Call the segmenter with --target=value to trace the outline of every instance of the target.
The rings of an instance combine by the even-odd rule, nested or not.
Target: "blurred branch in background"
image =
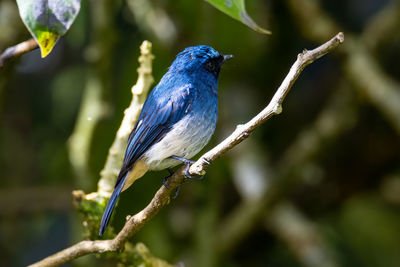
[[[177,38],[177,30],[175,25],[173,21],[165,11],[165,10],[154,5],[153,1],[145,0],[127,0],[127,6],[134,16],[135,21],[137,26],[141,28],[145,32],[147,32],[159,39],[163,44],[168,46],[172,45]]]
[[[68,144],[70,161],[73,168],[77,186],[85,189],[90,186],[91,176],[88,168],[90,155],[90,147],[93,141],[93,137],[95,128],[101,119],[105,117],[108,110],[107,105],[102,102],[101,92],[100,90],[102,86],[99,80],[90,73],[83,95],[80,110],[74,130],[69,139]]]
[[[333,92],[333,96],[330,97],[329,101],[311,126],[306,127],[299,133],[297,138],[287,149],[277,165],[278,172],[284,176],[305,165],[306,162],[310,161],[320,153],[329,143],[333,143],[348,131],[354,127],[358,117],[357,104],[354,98],[354,94],[350,91],[350,87],[343,81],[341,81],[338,88]]]
[[[384,199],[391,203],[395,204],[400,206],[400,173],[398,172],[390,174],[383,178],[383,181],[380,188],[380,191]]]
[[[400,22],[400,1],[395,0],[389,2],[386,6],[370,19],[362,34],[363,41],[371,51],[377,50],[384,44],[389,44],[398,33],[399,26]]]
[[[270,182],[272,169],[268,161],[268,156],[266,152],[258,147],[257,148],[257,143],[250,139],[232,152],[232,169],[233,181],[242,199],[242,201],[251,202],[260,200],[270,185]]]
[[[115,49],[117,37],[115,23],[116,2],[103,0],[101,1],[90,1],[91,13],[91,20],[93,27],[91,35],[91,41],[85,52],[85,58],[90,64],[90,69],[86,86],[83,96],[77,122],[69,141],[69,155],[75,178],[75,185],[79,188],[86,190],[90,188],[94,180],[89,168],[90,159],[94,156],[90,152],[94,141],[93,136],[101,121],[108,117],[112,111],[110,103],[111,99],[110,95],[113,89],[112,69],[114,60],[113,53]]]
[[[354,83],[361,94],[384,115],[391,125],[397,132],[400,136],[400,84],[390,77],[386,75],[378,64],[367,51],[365,47],[361,45],[362,42],[351,39],[347,47],[349,58],[348,56],[346,64],[344,67],[348,74],[348,79]]]
[[[226,217],[219,227],[218,235],[216,235],[217,248],[223,253],[228,253],[236,247],[269,212],[273,205],[280,202],[282,197],[295,188],[299,183],[304,182],[305,178],[300,170],[309,166],[308,162],[319,152],[324,148],[323,143],[333,142],[339,137],[355,123],[356,109],[351,100],[352,97],[347,86],[343,85],[339,90],[335,91],[334,95],[330,100],[312,125],[304,130],[287,150],[277,164],[275,168],[269,172],[270,177],[268,185],[262,196],[256,199],[244,199]]]
[[[291,68],[281,85],[277,90],[267,107],[245,124],[238,126],[232,134],[218,145],[203,155],[193,164],[189,170],[191,174],[204,174],[207,166],[213,161],[228,151],[248,137],[255,129],[274,115],[279,115],[282,111],[282,102],[304,68],[311,63],[339,46],[344,40],[343,32],[336,35],[336,36],[320,46],[310,51],[305,50],[298,55],[297,59]],[[186,166],[181,166],[166,182],[167,186],[162,186],[158,191],[147,207],[135,215],[127,218],[125,225],[115,238],[109,240],[83,241],[44,259],[31,266],[50,266],[63,264],[76,258],[92,253],[116,252],[124,248],[127,241],[142,227],[150,220],[166,205],[170,203],[170,195],[181,185],[185,178]],[[93,229],[97,231],[97,226]],[[101,220],[99,216],[98,222]]]
[[[386,74],[370,53],[365,41],[367,39],[375,39],[375,36],[365,36],[361,38],[354,35],[348,34],[346,43],[342,51],[345,58],[342,62],[348,78],[355,86],[358,91],[362,95],[384,115],[400,136],[400,97],[400,84]],[[325,13],[319,5],[319,2],[314,0],[303,0],[299,1],[293,0],[288,0],[289,6],[298,22],[299,28],[303,31],[304,35],[315,42],[319,42],[325,39],[333,33],[339,28],[336,22]],[[383,25],[389,30],[395,26],[391,23],[396,23],[398,17],[389,18],[385,17],[388,22],[380,26],[380,31],[384,31]],[[386,13],[388,15],[397,16],[399,11]],[[317,18],[309,21],[309,17]],[[373,25],[376,25],[373,19]]]
[[[289,248],[304,266],[311,267],[330,267],[339,266],[337,262],[335,262],[326,244],[319,233],[317,225],[305,217],[292,205],[283,201],[274,207],[270,214],[265,219],[265,226],[273,232],[280,239],[287,244]]]
[[[2,0],[0,3],[0,49],[4,49],[14,43],[18,42],[18,36],[21,31],[26,31],[26,29],[22,22],[19,22],[20,20],[19,12],[15,1],[9,0]]]
[[[62,211],[71,209],[71,189],[67,187],[55,186],[32,187],[9,189],[4,189],[0,191],[0,217],[6,217],[12,215],[20,215],[37,213],[45,211]]]
[[[39,47],[35,39],[34,40],[33,38],[28,40],[14,46],[7,48],[0,56],[0,67],[4,67],[2,66],[9,60],[13,58],[18,57]]]

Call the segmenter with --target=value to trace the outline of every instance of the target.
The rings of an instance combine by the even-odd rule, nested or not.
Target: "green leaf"
[[[271,32],[262,28],[255,23],[248,14],[245,8],[245,4],[244,0],[205,0],[209,3],[221,11],[225,13],[235,19],[240,21],[254,30],[264,34],[271,34]]]
[[[31,34],[40,46],[42,58],[46,57],[50,53],[58,39],[67,32],[78,14],[80,7],[80,0],[17,0],[20,16]]]

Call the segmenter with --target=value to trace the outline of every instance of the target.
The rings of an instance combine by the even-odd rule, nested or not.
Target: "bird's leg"
[[[191,179],[195,177],[191,175],[190,176],[189,171],[191,164],[195,163],[196,162],[185,158],[174,155],[173,155],[171,156],[170,157],[170,158],[178,160],[182,162],[186,165],[185,177]]]
[[[174,155],[173,154],[170,158],[178,160],[182,162],[186,165],[185,176],[186,178],[191,179],[195,178],[195,176],[190,175],[189,172],[190,167],[195,161],[190,160],[185,158]],[[163,180],[163,184],[166,188],[170,189],[169,188],[166,184],[166,180],[167,181],[169,177],[171,177],[174,172],[169,168],[167,170],[169,171],[170,175],[164,178]],[[181,184],[177,187],[174,195],[173,198],[174,199],[178,196],[180,189],[181,185],[186,181],[184,179]],[[201,179],[205,176],[202,176],[198,178]]]
[[[170,189],[168,185],[166,183],[169,178],[174,174],[174,172],[171,168],[167,168],[167,170],[169,173],[170,174],[166,177],[162,179],[164,180],[162,182],[164,186],[168,189]],[[176,189],[175,193],[173,197],[174,200],[178,195],[180,190],[180,188],[181,184],[182,184],[185,182],[183,181]]]
[[[181,184],[177,186],[174,196],[171,198],[176,199],[180,191],[181,186],[185,181],[184,179]]]
[[[170,176],[167,177],[169,177],[173,175],[174,173],[174,172],[171,168],[167,168],[168,173],[169,171]]]
[[[186,166],[185,177],[189,179],[193,179],[202,180],[204,177],[204,175],[198,177],[190,175],[189,172],[190,166],[196,162],[185,158],[173,155],[173,156],[169,157],[180,161],[181,161],[186,164]],[[207,163],[209,164],[208,160]]]
[[[162,182],[164,186],[168,189],[169,189],[169,186],[167,186],[166,182],[173,174],[174,173],[172,169],[171,168],[167,168],[167,170],[169,173],[170,174],[166,177],[164,177]]]

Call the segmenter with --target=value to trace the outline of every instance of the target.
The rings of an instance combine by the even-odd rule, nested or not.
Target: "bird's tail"
[[[102,236],[106,229],[108,225],[113,211],[116,203],[118,199],[126,180],[127,174],[124,175],[124,176],[115,187],[113,192],[108,202],[105,210],[103,215],[99,231],[99,235]]]

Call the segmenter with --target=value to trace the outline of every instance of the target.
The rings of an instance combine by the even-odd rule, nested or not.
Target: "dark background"
[[[153,72],[156,83],[162,77],[177,53],[189,45],[208,44],[224,54],[234,54],[234,59],[228,62],[221,71],[219,87],[220,101],[219,119],[215,135],[205,151],[225,138],[239,124],[247,121],[265,107],[300,52],[305,48],[311,49],[343,30],[346,40],[342,46],[305,69],[284,102],[282,114],[271,119],[244,142],[210,166],[204,180],[185,183],[176,199],[133,237],[133,242],[143,242],[154,255],[173,263],[182,262],[187,266],[400,266],[400,66],[400,1],[371,0],[325,1],[301,0],[268,0],[247,1],[248,13],[262,26],[272,31],[272,35],[263,35],[232,19],[204,1],[147,1],[143,0],[117,1],[94,0],[83,1],[80,13],[70,30],[58,43],[47,58],[41,59],[38,49],[8,63],[0,72],[0,266],[23,266],[37,261],[82,239],[80,217],[72,205],[71,190],[94,191],[109,148],[131,98],[130,88],[137,80],[139,46],[143,40],[152,41],[155,58]],[[99,119],[94,121],[87,151],[83,148],[79,167],[71,161],[69,138],[75,131],[83,100],[91,88],[97,92],[101,113]],[[122,227],[125,216],[141,210],[151,199],[167,172],[149,173],[122,195],[113,224],[118,230]],[[0,0],[0,52],[31,37],[20,19],[14,0]],[[72,266],[116,266],[115,262],[88,256],[68,264]]]

